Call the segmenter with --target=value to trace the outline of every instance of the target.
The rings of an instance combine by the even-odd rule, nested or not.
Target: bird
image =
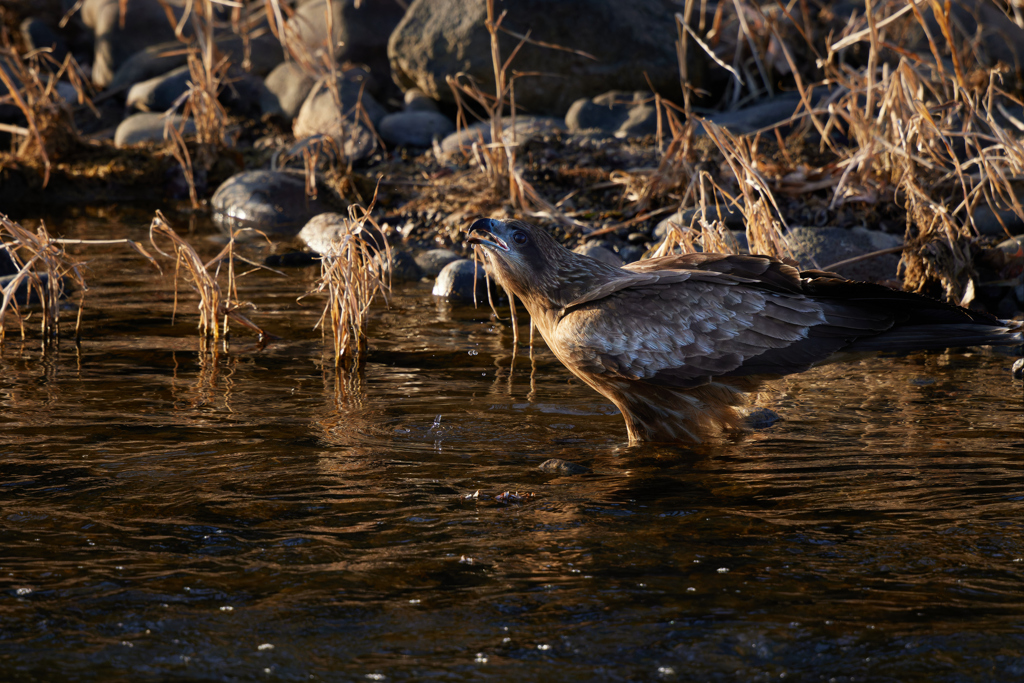
[[[477,219],[469,228],[466,243],[481,247],[493,278],[522,302],[548,347],[568,370],[615,405],[624,418],[630,446],[645,442],[699,444],[712,435],[740,427],[745,396],[767,380],[800,372],[822,363],[862,352],[898,352],[967,346],[1021,344],[1023,323],[999,320],[993,316],[878,284],[850,280],[830,271],[800,269],[769,256],[697,253],[649,258],[619,268],[571,251],[541,228],[518,220]]]

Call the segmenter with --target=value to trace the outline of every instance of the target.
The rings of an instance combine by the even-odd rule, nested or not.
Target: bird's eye
[[[512,240],[518,245],[524,245],[528,242],[528,238],[525,232],[517,231],[512,234]]]

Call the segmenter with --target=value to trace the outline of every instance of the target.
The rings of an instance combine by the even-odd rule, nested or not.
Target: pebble
[[[565,130],[564,120],[551,117],[523,116],[516,116],[514,130],[514,137],[520,144],[531,138],[551,133]],[[447,136],[441,142],[442,153],[448,154],[461,149],[470,149],[473,143],[482,141],[484,145],[491,143],[491,128],[489,122],[479,122]],[[503,139],[509,142],[513,140],[512,117],[503,117]]]
[[[260,103],[263,115],[277,115],[282,117],[287,121],[292,121],[298,113],[303,103],[315,84],[315,80],[293,61],[287,61],[280,64],[265,78],[266,93]]]
[[[583,131],[598,130],[612,134],[617,137],[635,137],[655,134],[657,130],[657,113],[653,103],[653,94],[642,91],[633,92],[611,91],[590,99],[582,98],[573,103],[566,115],[565,122],[569,132],[577,133]]]

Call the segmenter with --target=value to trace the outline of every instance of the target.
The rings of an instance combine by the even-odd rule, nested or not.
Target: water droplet
[[[546,651],[551,649],[552,646],[549,644],[540,644],[536,646],[538,650]]]
[[[717,572],[721,574],[727,573],[730,571],[729,568],[722,567],[717,569]]]
[[[478,355],[478,351],[474,349],[472,349],[468,351],[468,355],[472,356],[476,356]]]
[[[488,661],[488,657],[482,653],[476,653],[475,662],[481,664],[486,664]]]
[[[15,592],[17,596],[22,596],[29,595],[33,592],[33,588],[22,587],[24,588],[18,588]]]
[[[229,612],[234,610],[233,606],[223,606],[219,607],[220,611]]]
[[[275,646],[270,643],[262,643],[257,648],[258,651],[264,651],[273,650]]]

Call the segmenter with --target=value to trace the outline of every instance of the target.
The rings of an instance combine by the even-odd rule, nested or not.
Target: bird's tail
[[[843,350],[848,352],[877,351],[901,352],[915,350],[932,350],[959,347],[987,345],[1012,346],[1024,344],[1024,321],[999,320],[997,325],[978,323],[926,324],[896,326],[891,330],[875,336],[858,340]]]

